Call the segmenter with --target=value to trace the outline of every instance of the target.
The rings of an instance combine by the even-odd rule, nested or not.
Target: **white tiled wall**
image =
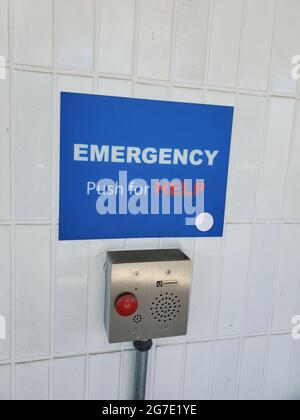
[[[300,312],[300,158],[300,84],[291,78],[292,56],[300,54],[300,0],[0,0],[0,54],[7,58],[6,80],[0,79],[0,311],[7,321],[7,341],[0,341],[0,399],[125,399],[131,397],[134,354],[131,344],[111,345],[107,343],[103,322],[104,281],[102,269],[106,250],[181,246],[194,260],[194,270],[188,336],[156,341],[150,357],[147,397],[173,399],[300,399],[300,343],[291,339],[291,318]],[[225,237],[212,239],[128,240],[57,243],[59,112],[59,94],[62,90],[191,102],[236,105],[228,194]]]

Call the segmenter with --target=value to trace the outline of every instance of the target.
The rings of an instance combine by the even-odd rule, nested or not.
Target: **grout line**
[[[297,225],[300,224],[300,220],[296,219],[292,220],[288,219],[287,220],[273,219],[259,219],[255,221],[253,220],[245,220],[227,221],[225,225],[262,225],[271,224],[275,225],[282,224],[293,224]],[[47,222],[41,222],[37,220],[35,221],[15,221],[15,223],[9,222],[0,222],[0,225],[7,226],[14,224],[20,226],[51,226],[52,222],[51,221]],[[172,238],[176,239],[181,237],[176,236],[172,237],[168,236],[159,238],[150,236],[148,237],[124,238],[119,238],[127,240],[138,239],[161,239],[163,240]],[[87,242],[89,241],[91,242],[96,240],[82,240]],[[187,239],[185,236],[180,238],[183,239]],[[58,226],[58,221],[56,221],[56,225]]]
[[[291,99],[300,100],[300,94],[295,94],[288,92],[265,91],[252,89],[228,87],[220,86],[207,83],[206,86],[203,84],[198,84],[173,80],[154,79],[142,77],[136,77],[134,81],[139,84],[154,86],[174,87],[179,88],[186,89],[203,90],[227,93],[264,97],[271,97]],[[133,79],[132,75],[128,74],[121,75],[119,74],[105,73],[97,71],[89,71],[57,68],[55,71],[50,66],[49,68],[23,64],[9,63],[6,67],[13,70],[28,72],[51,74],[55,72],[60,76],[70,76],[86,78],[102,78],[131,81]]]
[[[217,293],[215,297],[216,309],[214,316],[214,324],[213,328],[214,332],[214,339],[212,342],[210,360],[209,374],[208,389],[208,400],[211,400],[212,391],[213,383],[213,374],[215,355],[215,351],[216,343],[215,339],[216,337],[218,317],[218,313],[220,306],[221,289],[222,281],[224,259],[225,249],[226,235],[225,235],[225,239],[222,241],[222,245],[220,251],[220,258],[219,277],[217,283]],[[212,39],[214,20],[215,5],[215,1],[211,0],[210,4],[210,8],[208,22],[207,30],[206,49],[206,53],[204,71],[204,96],[203,94],[204,103],[207,103],[207,99],[209,76],[211,58],[212,50]],[[224,233],[226,234],[227,230],[227,226],[225,223],[224,228]]]
[[[86,351],[88,351],[89,339],[89,310],[90,288],[90,272],[91,256],[90,258],[91,252],[91,243],[92,242],[88,241],[87,248],[87,262],[86,260],[87,266],[86,287],[86,307],[85,334],[85,347]],[[89,379],[89,371],[87,371],[88,362],[88,356],[86,356],[85,367],[85,373],[86,381],[90,380]],[[87,391],[87,383],[85,383],[85,394]],[[86,396],[88,400],[88,394]]]
[[[131,64],[132,76],[128,79],[131,80],[131,97],[134,97],[134,80],[136,72],[135,55],[136,36],[137,26],[136,20],[137,14],[137,4],[135,0],[134,17],[134,23],[132,43],[132,60]],[[124,361],[124,352],[126,349],[126,343],[121,343],[120,350],[119,370],[118,375],[118,398],[120,399],[121,392],[122,392],[121,388],[122,378],[123,375],[122,372]],[[129,248],[129,243],[128,239],[123,239],[123,249],[126,249],[125,250]]]
[[[98,74],[97,69],[100,68],[100,58],[101,36],[101,15],[102,1],[100,0],[93,0],[95,1],[94,8],[94,42],[94,71],[92,75],[92,76],[94,80],[94,92],[95,94],[99,91],[98,86],[98,79],[99,75]]]
[[[241,220],[230,220],[226,222],[225,221],[226,225],[247,225],[251,224],[255,225],[276,224],[293,224],[297,225],[300,224],[300,219],[273,219]],[[0,221],[0,226],[10,226],[14,224],[18,226],[50,226],[54,223],[52,221],[26,220],[15,220],[13,223],[11,220],[7,221],[4,220]],[[149,237],[151,238],[129,238],[132,239],[158,239],[160,238],[155,238]],[[58,222],[56,219],[55,222],[56,226],[58,226]],[[169,239],[167,238],[161,238],[164,239]],[[178,237],[173,237],[176,238]]]
[[[51,224],[50,251],[51,255],[50,280],[50,302],[49,331],[50,335],[49,350],[50,354],[49,361],[49,400],[53,400],[53,376],[54,372],[53,359],[54,350],[55,324],[55,300],[56,278],[56,237],[57,233],[56,224],[56,159],[58,152],[56,145],[56,136],[58,125],[56,109],[57,105],[57,98],[56,94],[57,90],[57,81],[56,64],[57,62],[58,32],[57,28],[58,24],[58,5],[57,0],[52,0],[52,63],[53,67],[52,88],[52,150],[52,189],[51,193],[52,197],[51,206]]]
[[[212,400],[213,384],[213,379],[215,358],[216,352],[216,342],[218,323],[221,300],[222,288],[223,271],[224,267],[225,251],[227,237],[226,233],[228,229],[227,224],[224,227],[224,239],[223,239],[220,251],[220,263],[218,280],[217,284],[216,307],[216,311],[214,315],[214,324],[213,329],[214,333],[213,335],[214,337],[212,342],[210,360],[209,374],[208,389],[208,400]],[[207,103],[208,84],[209,78],[210,65],[212,50],[212,38],[214,23],[215,4],[215,0],[211,0],[211,4],[209,20],[209,25],[207,39],[207,54],[205,66],[205,76],[204,83],[205,87],[204,92],[204,102]]]
[[[81,357],[88,357],[95,356],[108,355],[116,353],[121,353],[121,349],[118,348],[114,349],[107,349],[88,351],[82,351],[65,353],[61,353],[53,354],[52,357],[53,360],[58,360],[74,358]],[[206,343],[220,342],[229,341],[235,341],[241,338],[239,334],[234,336],[214,337],[205,338],[201,339],[192,339],[188,341],[187,345],[196,345]],[[29,357],[25,358],[21,358],[14,361],[15,365],[19,365],[32,363],[46,361],[50,361],[50,355],[44,355],[46,356]],[[156,345],[156,349],[184,345],[185,343],[184,339],[182,341],[166,343]],[[263,338],[269,336],[269,333],[267,331],[263,333],[258,333],[248,334],[243,337],[246,339]],[[290,329],[285,331],[275,331],[270,334],[271,337],[290,336]],[[0,361],[0,366],[10,366],[13,362],[12,360]],[[134,349],[124,349],[124,352],[129,351],[134,351]]]
[[[228,226],[226,225],[224,229],[224,237],[221,248],[220,253],[220,263],[218,283],[217,289],[216,304],[216,310],[213,329],[214,331],[212,343],[212,349],[210,369],[209,382],[209,400],[213,399],[212,398],[213,377],[215,361],[216,346],[216,342],[220,340],[217,334],[218,326],[218,322],[220,313],[221,305],[222,289],[224,269],[226,250],[228,238],[227,231],[228,233]]]
[[[290,395],[292,392],[291,383],[292,385],[293,376],[294,372],[292,368],[293,364],[292,363],[294,358],[296,354],[297,349],[296,340],[293,340],[291,344],[288,366],[288,372],[286,384],[285,400],[287,401],[291,400]]]
[[[156,380],[156,367],[157,355],[157,351],[159,347],[158,345],[158,341],[157,339],[154,346],[153,344],[153,347],[151,351],[152,355],[152,361],[151,366],[152,364],[151,375],[151,394],[145,399],[148,399],[153,400],[155,396]]]
[[[140,20],[140,5],[139,0],[135,0],[134,15],[133,41],[132,39],[133,44],[132,53],[132,78],[131,76],[132,82],[132,97],[134,97],[136,78],[138,67],[139,44],[139,40]]]
[[[235,400],[238,400],[240,385],[240,380],[241,374],[244,343],[244,338],[247,310],[247,305],[249,293],[250,265],[251,257],[254,250],[255,229],[252,226],[251,230],[248,259],[247,264],[247,272],[245,282],[244,301],[241,320],[241,328],[237,366],[237,370],[235,378]],[[235,105],[238,103],[239,95],[238,90],[239,90],[244,59],[246,28],[248,13],[248,0],[243,0],[242,22],[241,25],[240,39],[237,74],[236,84]],[[230,183],[229,194],[232,194],[236,176],[233,166],[230,165],[231,168],[229,181]],[[238,119],[236,115],[233,136],[237,142],[238,124]],[[231,214],[232,206],[232,201],[230,196],[229,199],[229,203],[227,217]]]
[[[122,347],[121,350],[119,353],[119,363],[118,382],[118,387],[117,391],[118,399],[119,401],[121,399],[122,387],[123,374],[124,360],[124,350]]]
[[[206,47],[205,58],[203,87],[204,89],[204,103],[207,103],[207,93],[209,89],[209,79],[210,67],[212,51],[212,38],[214,22],[215,0],[211,0],[210,5],[208,20],[207,26],[206,43]]]
[[[289,169],[291,166],[292,159],[293,155],[294,142],[296,142],[297,121],[298,111],[297,102],[295,99],[294,107],[293,111],[292,124],[290,135],[287,141],[289,141],[288,152],[288,157],[286,166],[284,170],[284,182],[283,195],[281,203],[281,207],[280,211],[281,217],[281,224],[284,220],[285,207],[287,195],[287,190],[289,174]]]
[[[277,245],[276,246],[276,252],[277,258],[275,259],[274,274],[272,292],[272,301],[270,309],[268,324],[267,342],[265,358],[264,367],[263,379],[262,384],[262,400],[265,396],[265,391],[267,376],[267,372],[269,361],[270,356],[271,340],[272,335],[273,337],[272,330],[272,326],[275,307],[276,294],[278,286],[278,270],[280,262],[280,258],[282,247],[283,232],[283,228],[281,227],[279,232]],[[289,333],[290,335],[290,330]]]
[[[14,99],[14,71],[12,70],[12,66],[14,51],[14,39],[13,35],[14,27],[14,6],[13,2],[8,2],[9,35],[9,61],[10,65],[9,80],[10,101],[9,108],[10,140],[10,199],[11,209],[10,207],[11,215],[11,242],[10,246],[11,252],[11,350],[11,399],[15,400],[16,389],[15,378],[15,345],[16,339],[15,335],[16,329],[15,311],[16,307],[15,303],[16,293],[16,259],[15,236],[15,201],[14,178],[14,146],[15,148],[14,139],[14,121],[13,117]]]
[[[261,193],[262,178],[265,159],[267,143],[268,128],[268,124],[270,112],[271,84],[271,74],[274,55],[274,40],[278,11],[278,1],[275,0],[273,21],[271,49],[269,60],[267,84],[267,88],[268,96],[266,102],[266,104],[263,127],[263,138],[260,164],[259,168],[257,186],[255,212],[254,214],[255,222],[258,218],[259,206],[261,199]],[[276,281],[278,265],[278,257],[275,261],[272,294],[272,300],[270,308],[267,339],[262,381],[261,388],[261,400],[264,400],[268,366],[269,362],[272,330],[272,319],[276,294]],[[282,229],[281,227],[278,237],[276,256],[280,254],[280,248],[282,233]]]
[[[295,93],[280,91],[270,91],[239,87],[240,88],[211,84],[207,83],[207,89],[213,91],[228,93],[237,93],[247,95],[261,96],[265,97],[269,96],[281,98],[300,99],[300,95]],[[126,80],[128,81],[132,80],[132,74],[118,74],[101,72],[96,70],[94,71],[90,71],[71,69],[57,68],[57,74],[64,76],[70,76],[86,78],[93,78],[94,76],[106,79]],[[143,77],[136,77],[139,84],[180,88],[187,89],[203,90],[205,88],[204,84],[191,83],[187,81],[163,79],[159,79]],[[53,67],[46,68],[35,65],[9,63],[5,66],[8,68],[12,67],[16,70],[25,72],[29,72],[49,74],[53,74]]]
[[[239,125],[239,108],[237,107],[239,96],[239,91],[240,83],[243,61],[243,56],[245,37],[245,24],[247,17],[248,8],[248,4],[246,0],[241,0],[243,1],[242,12],[242,18],[240,32],[240,37],[238,57],[237,63],[236,82],[236,86],[233,92],[234,94],[234,105],[235,109],[233,121],[231,149],[229,165],[228,170],[227,197],[226,201],[228,204],[225,208],[225,221],[227,221],[232,213],[232,199],[233,190],[235,183],[235,176],[236,176],[233,163],[233,151],[235,144],[237,141],[237,136]]]
[[[183,354],[183,368],[181,382],[180,387],[181,385],[181,399],[184,400],[185,383],[186,375],[186,369],[187,351],[187,347],[189,343],[188,334],[188,330],[185,338]],[[192,258],[193,263],[193,267],[195,266],[194,265],[196,250],[197,239],[193,239],[192,254],[191,258]],[[194,277],[194,269],[193,269],[191,285],[190,292],[190,299],[191,299],[193,288],[193,283],[198,280]],[[188,319],[190,318],[191,306],[191,304],[189,304],[189,310]]]
[[[98,91],[98,86],[97,69],[99,65],[100,38],[100,18],[101,0],[94,0],[94,35],[93,58],[94,62],[93,63],[94,72],[93,77],[93,92],[95,95]],[[87,261],[86,302],[85,339],[85,347],[86,351],[88,350],[89,340],[89,310],[90,288],[90,278],[91,260],[91,256],[92,242],[88,240],[87,245]],[[86,355],[85,366],[85,400],[89,400],[89,395],[90,359],[89,355]]]
[[[212,39],[214,20],[215,3],[214,0],[211,0],[209,9],[207,25],[206,41],[205,54],[204,75],[203,86],[204,86],[203,95],[203,103],[207,103],[207,96],[208,90],[210,65],[212,50]],[[220,303],[220,289],[222,281],[222,276],[224,255],[225,241],[223,239],[222,244],[220,251],[220,263],[218,283],[217,289],[217,293],[215,297],[216,309],[213,329],[216,333],[217,328],[218,312]],[[211,399],[212,386],[213,376],[213,365],[215,353],[215,341],[212,341],[210,360],[209,374],[208,389],[208,399]],[[226,223],[224,226],[224,232],[228,231]],[[221,252],[222,254],[222,260],[221,257]]]
[[[175,65],[174,67],[177,42],[177,25],[178,19],[179,5],[178,0],[173,0],[172,21],[172,27],[171,32],[172,32],[170,53],[169,68],[169,78],[170,84],[175,78],[175,73],[174,75]],[[185,376],[186,374],[185,369],[187,353],[187,334],[184,339],[182,354],[181,366],[180,371],[180,399],[183,399],[184,389]],[[191,253],[192,261],[194,261],[195,251],[195,237],[192,240],[192,246]],[[173,90],[171,86],[169,88],[169,99],[171,100],[173,96]],[[192,283],[191,288],[192,290]]]
[[[92,248],[90,240],[88,243],[87,256],[87,276],[86,299],[86,323],[85,346],[86,351],[85,366],[85,384],[84,386],[85,400],[89,400],[89,372],[90,360],[88,351],[89,341],[89,309],[90,287],[90,283],[91,275],[90,277],[91,267],[91,257],[92,253],[91,250]]]
[[[85,400],[89,400],[89,381],[90,363],[90,355],[88,354],[86,355],[85,364],[85,387],[84,385]]]
[[[178,9],[179,9],[178,0],[173,0],[172,16],[171,17],[172,21],[171,28],[171,43],[170,47],[169,68],[169,80],[168,82],[170,83],[169,87],[171,91],[172,84],[172,80],[174,80],[174,69],[175,57],[177,41],[177,29]]]
[[[99,20],[98,22],[99,14],[98,16],[99,9],[99,5],[97,0],[93,0],[94,13],[93,22],[94,27],[93,42],[93,77],[96,78],[97,69],[98,63],[99,52],[98,43],[99,36],[98,29],[101,26],[98,24]]]
[[[86,265],[87,269],[86,282],[86,297],[85,302],[86,310],[85,314],[86,318],[85,323],[85,347],[86,351],[88,351],[89,339],[89,310],[90,288],[90,272],[91,266],[90,268],[91,260],[91,243],[89,240],[87,243],[87,256]],[[89,359],[88,355],[86,355],[85,364],[85,386],[84,390],[85,394],[85,399],[88,399],[89,395],[88,393],[89,373],[88,366],[89,368]]]
[[[137,78],[138,72],[139,57],[140,49],[140,41],[139,37],[140,33],[141,17],[141,4],[140,0],[135,0],[135,10],[134,29],[133,48],[132,67],[133,71],[132,78],[132,96],[134,99],[136,90],[136,86],[138,82],[138,76]]]

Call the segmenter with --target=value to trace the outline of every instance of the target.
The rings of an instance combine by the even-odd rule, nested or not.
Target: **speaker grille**
[[[135,324],[140,324],[142,321],[142,315],[138,314],[134,316],[133,321]]]
[[[170,322],[176,319],[181,310],[181,301],[179,297],[174,293],[165,292],[167,293],[158,295],[154,300],[151,305],[151,315],[155,321],[161,323],[165,323]]]

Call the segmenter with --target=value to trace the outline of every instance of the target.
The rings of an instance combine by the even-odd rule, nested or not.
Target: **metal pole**
[[[135,370],[134,391],[133,400],[140,401],[145,399],[146,386],[147,376],[148,358],[149,352],[152,346],[152,339],[147,341],[138,341],[134,342],[134,346],[136,350],[136,365]]]

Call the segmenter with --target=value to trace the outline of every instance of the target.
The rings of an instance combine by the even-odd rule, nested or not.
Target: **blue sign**
[[[78,94],[62,93],[61,100],[60,193],[60,211],[59,240],[80,240],[110,238],[173,237],[215,237],[223,235],[224,216],[233,114],[233,107],[215,106]]]

